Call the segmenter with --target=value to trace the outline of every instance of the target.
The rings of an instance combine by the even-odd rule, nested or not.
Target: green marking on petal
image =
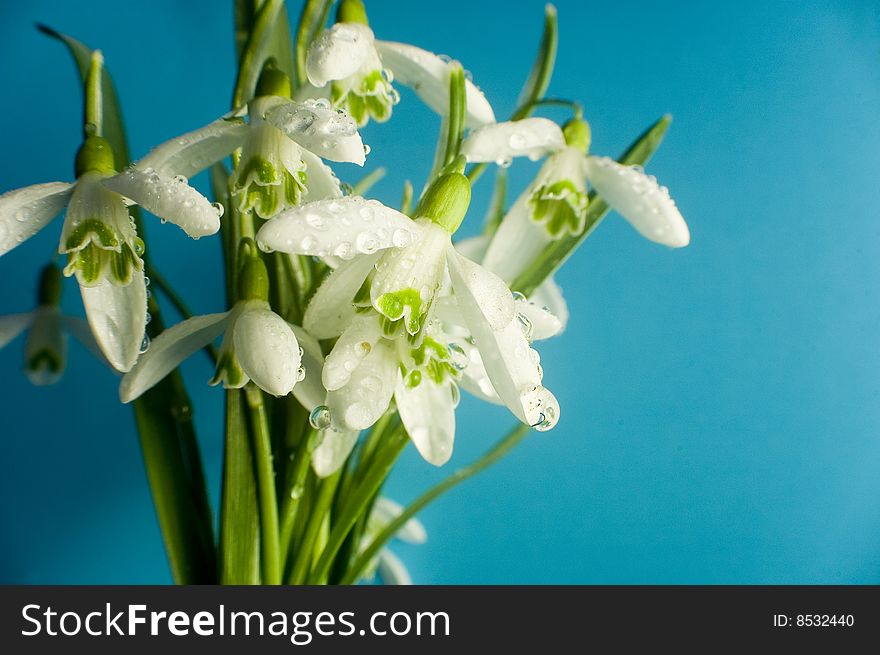
[[[236,179],[233,186],[236,191],[257,182],[263,185],[272,185],[279,184],[281,180],[280,173],[272,163],[267,158],[260,156],[253,156],[240,168],[236,175]]]
[[[229,387],[238,388],[244,384],[245,374],[238,361],[231,350],[227,350],[220,353],[216,366],[214,376],[210,379],[209,384],[213,385],[222,384]]]
[[[448,348],[431,337],[425,337],[420,346],[411,350],[411,355],[414,362],[424,373],[429,379],[438,384],[449,378],[456,379],[460,376],[459,371],[452,366]]]
[[[81,249],[91,243],[97,243],[101,248],[108,249],[116,249],[119,245],[119,240],[117,235],[113,229],[100,219],[86,219],[78,224],[68,238],[65,244],[65,250],[69,251]]]
[[[30,356],[26,362],[26,370],[33,372],[37,372],[45,370],[55,373],[61,373],[63,365],[61,358],[54,352],[44,348],[39,350]]]
[[[588,201],[586,193],[578,190],[574,183],[569,180],[560,180],[551,185],[545,185],[536,189],[529,197],[530,216],[533,221],[544,226],[548,234],[555,239],[561,238],[567,233],[577,237],[585,227],[586,211]]]
[[[422,373],[418,370],[412,370],[405,378],[404,382],[407,387],[411,389],[417,387],[421,383],[422,379]]]
[[[376,308],[379,312],[392,321],[397,321],[405,316],[406,330],[411,334],[417,334],[421,328],[422,321],[427,311],[421,298],[419,291],[411,288],[407,288],[394,292],[385,293],[376,300]]]

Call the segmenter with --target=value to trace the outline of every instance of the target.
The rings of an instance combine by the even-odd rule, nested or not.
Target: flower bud
[[[268,301],[269,293],[269,282],[268,273],[265,265],[259,256],[251,256],[246,258],[240,269],[238,284],[239,300],[259,300]]]
[[[75,175],[77,179],[87,172],[116,173],[113,151],[108,141],[102,137],[94,135],[88,135],[76,155],[75,164]]]
[[[456,231],[465,217],[470,202],[471,194],[470,182],[466,176],[460,172],[456,171],[440,175],[430,186],[416,208],[413,217],[414,219],[427,218],[444,229],[450,235]]]
[[[368,21],[364,5],[362,0],[342,0],[337,11],[336,22],[356,23],[368,25]]]
[[[290,98],[292,94],[291,83],[288,75],[278,68],[273,58],[269,59],[264,65],[256,86],[255,97],[268,96],[277,96],[286,98]]]
[[[563,134],[565,138],[566,145],[577,148],[585,153],[589,150],[591,139],[591,131],[588,123],[580,118],[573,118],[563,126]]]

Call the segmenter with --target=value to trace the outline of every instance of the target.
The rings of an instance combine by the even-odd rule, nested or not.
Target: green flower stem
[[[250,382],[245,389],[249,411],[253,441],[260,517],[263,584],[276,585],[281,583],[279,542],[278,507],[275,486],[270,431],[262,391]]]
[[[338,471],[320,482],[318,492],[310,509],[310,513],[303,537],[296,545],[296,554],[292,568],[287,580],[287,584],[301,584],[305,583],[309,573],[309,568],[313,560],[316,541],[332,504],[340,476]]]
[[[103,66],[103,57],[99,51],[93,51],[88,72],[85,79],[84,120],[84,136],[88,137],[91,130],[94,136],[103,136],[103,100],[102,96]]]
[[[286,486],[287,493],[283,497],[281,517],[280,543],[282,563],[284,564],[289,556],[295,522],[305,491],[305,482],[309,469],[315,434],[315,430],[310,430],[302,436],[294,454],[293,465]]]
[[[389,474],[394,464],[408,442],[408,438],[403,428],[399,427],[387,436],[387,440],[377,452],[368,471],[339,516],[335,520],[326,545],[308,580],[309,583],[327,579],[330,569],[339,550],[357,520],[367,509]]]
[[[340,584],[352,584],[357,581],[379,550],[402,528],[405,523],[430,503],[462,482],[489,467],[502,458],[524,439],[529,432],[529,426],[521,425],[514,429],[485,454],[473,463],[450,476],[421,495],[398,516],[385,527],[361,553],[349,569],[347,574],[341,579]]]

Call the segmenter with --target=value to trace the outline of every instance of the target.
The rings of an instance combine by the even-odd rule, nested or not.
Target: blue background
[[[562,421],[553,432],[532,435],[511,457],[426,510],[422,517],[430,536],[423,547],[396,546],[420,583],[879,583],[880,575],[880,303],[877,290],[880,219],[880,37],[877,2],[561,2],[559,59],[550,94],[582,100],[594,132],[594,152],[615,155],[664,111],[676,116],[668,138],[649,167],[672,192],[692,228],[692,246],[677,252],[644,241],[620,217],[610,216],[559,275],[573,318],[565,335],[540,345],[546,378],[562,404]],[[170,581],[129,409],[116,404],[116,378],[72,343],[67,376],[55,388],[33,389],[20,374],[21,340],[0,352],[3,376],[0,427],[0,581],[35,583],[149,583]],[[0,84],[3,88],[0,190],[70,177],[78,136],[80,91],[67,52],[32,29],[40,20],[102,49],[120,90],[134,154],[225,112],[234,76],[231,9],[224,2],[5,2],[0,10]],[[530,65],[542,23],[542,3],[496,1],[461,3],[369,2],[372,25],[380,38],[409,42],[462,59],[502,117],[509,115]],[[374,195],[395,203],[405,174],[419,179],[429,168],[436,118],[405,90],[392,123],[365,129],[372,165],[395,164]],[[191,240],[154,220],[148,227],[155,259],[199,314],[222,309],[218,239]],[[409,448],[387,490],[401,502],[486,449],[513,421],[506,412],[465,399],[460,408],[455,457],[445,470],[434,470]],[[0,313],[27,311],[33,302],[35,272],[58,242],[59,222],[0,260]],[[221,393],[201,383],[211,375],[206,361],[197,357],[186,366],[214,497],[219,492]],[[477,231],[490,187],[488,176],[478,190],[465,232]],[[510,170],[514,188],[522,188],[536,168],[524,161]],[[81,313],[76,286],[68,281],[65,308]],[[339,174],[354,182],[360,172],[342,167]]]

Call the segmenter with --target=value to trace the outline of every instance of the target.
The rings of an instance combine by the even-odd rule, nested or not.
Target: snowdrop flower
[[[71,334],[93,353],[100,357],[100,352],[85,321],[75,317],[63,315],[59,307],[61,291],[61,273],[54,265],[48,265],[43,270],[40,280],[37,307],[31,312],[0,317],[0,348],[2,348],[24,331],[28,330],[25,348],[25,373],[32,384],[40,386],[54,384],[59,380],[65,368],[67,348],[67,333]]]
[[[362,127],[371,119],[381,122],[388,120],[400,97],[392,85],[393,79],[411,88],[432,110],[441,115],[449,112],[449,72],[447,61],[432,53],[411,45],[377,40],[368,25],[366,14],[361,0],[342,0],[335,25],[327,30],[311,44],[307,55],[306,68],[309,81],[314,87],[322,88],[330,84],[330,100],[334,106],[344,108]],[[493,122],[495,118],[491,107],[482,93],[471,81],[466,80],[466,125],[471,128]]]
[[[387,585],[412,585],[412,578],[400,558],[386,547],[381,549],[362,575],[362,579],[371,579],[377,571],[383,583]],[[366,549],[377,535],[403,512],[403,507],[394,501],[385,497],[379,497],[376,501],[367,522],[361,544],[361,550]],[[424,544],[427,539],[427,534],[423,525],[418,519],[412,518],[405,522],[396,534],[396,538],[406,543],[415,544]]]
[[[252,211],[262,218],[269,218],[283,209],[308,201],[341,196],[339,181],[321,158],[364,165],[366,151],[354,121],[342,111],[332,109],[326,99],[310,100],[300,103],[290,101],[290,82],[284,73],[268,65],[260,77],[256,96],[248,105],[249,123],[244,123],[235,116],[224,117],[151,151],[140,163],[157,171],[176,170],[186,175],[196,174],[241,147],[241,159],[231,180],[231,190],[241,212]]]
[[[314,295],[304,316],[304,328],[318,339],[339,337],[325,360],[322,375],[332,427],[342,433],[362,430],[372,425],[385,412],[393,396],[406,431],[424,458],[437,466],[446,462],[451,455],[455,426],[454,411],[458,398],[457,380],[466,364],[460,348],[451,346],[432,319],[432,308],[448,275],[459,329],[473,339],[495,392],[520,421],[544,431],[555,426],[560,412],[555,398],[543,385],[538,358],[516,320],[515,300],[503,280],[457,252],[450,239],[464,217],[470,200],[470,183],[458,170],[441,175],[427,190],[412,219],[377,202],[352,197],[309,203],[282,213],[262,226],[256,238],[261,248],[317,257],[333,254],[346,261],[330,275]]]
[[[268,302],[268,275],[262,261],[257,257],[249,257],[243,266],[240,278],[240,299],[228,312],[192,317],[166,330],[156,338],[131,371],[124,376],[120,386],[120,397],[123,403],[134,400],[161,380],[189,356],[212,342],[222,333],[223,339],[211,384],[222,383],[225,388],[241,388],[251,381],[266,392],[275,396],[286,396],[306,375],[301,363],[303,357],[294,328],[270,309]]]
[[[58,252],[68,257],[65,275],[76,275],[91,329],[102,351],[112,366],[121,371],[130,370],[138,356],[146,322],[146,289],[142,262],[143,242],[137,235],[127,207],[133,201],[163,219],[174,223],[195,238],[217,232],[223,207],[212,204],[182,179],[137,167],[116,174],[111,146],[100,136],[88,135],[76,157],[76,181],[72,183],[54,182],[26,187],[0,196],[0,255],[4,254],[38,232],[67,206]]]
[[[607,157],[587,155],[591,134],[588,124],[580,118],[572,119],[563,130],[547,119],[532,118],[488,126],[469,135],[461,147],[470,161],[492,161],[509,162],[511,157],[527,154],[533,157],[551,153],[534,180],[513,205],[501,223],[488,249],[483,264],[510,282],[550,243],[566,235],[578,236],[584,231],[588,203],[587,180],[607,204],[619,213],[641,234],[649,240],[672,247],[685,247],[690,239],[688,227],[665,187],[660,187],[655,178],[645,174],[639,166],[622,165]],[[519,253],[516,258],[510,257],[509,252]]]

